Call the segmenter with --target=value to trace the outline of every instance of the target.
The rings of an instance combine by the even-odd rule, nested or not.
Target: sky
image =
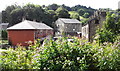
[[[118,9],[118,3],[120,0],[0,0],[0,4],[1,2],[0,7],[0,11],[4,10],[7,6],[15,4],[22,5],[24,5],[28,3],[36,4],[43,5],[49,5],[55,3],[59,5],[65,4],[66,6],[70,6],[71,7],[79,4],[85,6],[95,8],[93,9],[105,8]]]

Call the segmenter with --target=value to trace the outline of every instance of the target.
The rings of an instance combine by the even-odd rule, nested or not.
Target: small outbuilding
[[[17,24],[12,26],[12,27],[7,28],[8,34],[8,39],[10,44],[15,46],[19,44],[24,45],[22,46],[27,46],[29,41],[33,41],[32,42],[37,39],[42,39],[49,36],[49,37],[52,36],[53,36],[53,28],[50,27],[43,23],[41,23],[33,21],[31,21],[25,20]]]

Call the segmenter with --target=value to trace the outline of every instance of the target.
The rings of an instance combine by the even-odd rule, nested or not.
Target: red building
[[[45,24],[43,23],[36,22],[32,21],[25,20],[23,21],[22,22],[15,25],[11,27],[7,28],[8,34],[9,43],[13,45],[16,45],[20,44],[24,46],[28,45],[28,42],[31,41],[33,42],[34,40],[44,38],[49,36],[53,36],[53,29]]]

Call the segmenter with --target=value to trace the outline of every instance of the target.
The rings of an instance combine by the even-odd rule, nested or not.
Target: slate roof
[[[20,30],[25,29],[25,30],[30,29],[54,29],[50,27],[43,23],[41,23],[33,21],[31,21],[25,20],[21,22],[6,29],[9,30],[14,30],[12,29],[16,30]]]
[[[71,19],[63,18],[59,18],[62,22],[67,23],[80,23],[80,21],[76,19]]]

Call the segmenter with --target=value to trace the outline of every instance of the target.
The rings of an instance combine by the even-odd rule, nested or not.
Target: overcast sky
[[[13,4],[24,5],[27,3],[30,3],[42,5],[47,5],[55,3],[59,5],[65,4],[66,5],[71,7],[72,6],[79,5],[77,4],[83,5],[89,7],[89,6],[96,9],[103,8],[109,8],[114,9],[118,9],[118,3],[120,0],[0,0],[1,4],[0,5],[0,11],[4,10],[6,7]]]

